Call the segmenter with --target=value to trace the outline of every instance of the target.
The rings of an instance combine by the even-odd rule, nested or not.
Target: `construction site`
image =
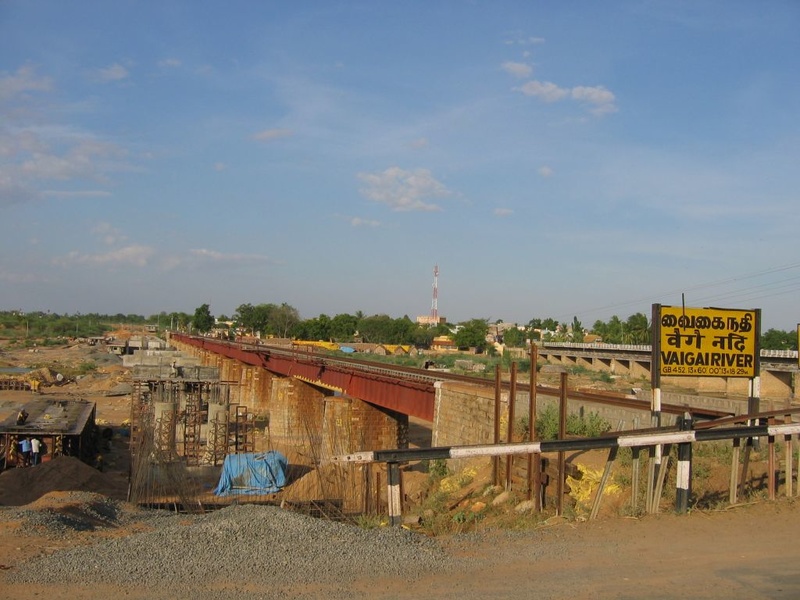
[[[364,485],[355,485],[354,476],[363,484],[373,468],[321,464],[320,456],[322,440],[317,410],[305,410],[297,431],[291,437],[273,435],[267,416],[255,413],[236,401],[240,391],[234,382],[221,380],[218,368],[195,365],[170,355],[156,364],[136,365],[131,372],[132,382],[130,428],[131,475],[128,500],[143,506],[175,509],[188,512],[212,510],[234,503],[274,504],[336,520],[379,510],[380,499],[363,493]]]

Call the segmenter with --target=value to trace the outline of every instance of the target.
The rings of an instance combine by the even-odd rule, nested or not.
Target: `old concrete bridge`
[[[539,346],[539,356],[550,363],[571,367],[582,367],[594,371],[603,371],[649,382],[651,375],[651,345],[628,345],[561,343],[545,343]],[[762,350],[760,358],[760,397],[773,401],[790,401],[794,399],[798,375],[798,351],[785,351]],[[673,377],[662,376],[662,387],[683,388],[693,390],[700,394],[720,395],[731,397],[746,397],[749,393],[749,380],[745,378],[723,377]]]
[[[219,368],[221,380],[229,385],[231,402],[247,409],[249,413],[268,425],[269,444],[301,446],[313,441],[311,451],[316,458],[371,449],[402,448],[408,446],[409,420],[430,430],[430,444],[438,446],[493,443],[496,390],[493,381],[399,367],[263,345],[256,346],[231,343],[209,338],[172,334],[170,344],[195,357],[204,365]],[[649,347],[552,346],[539,347],[540,357],[552,363],[579,366],[649,379]],[[585,394],[569,394],[568,407],[569,412],[595,412],[613,424],[629,429],[649,423],[649,396],[631,397],[625,402],[607,403]],[[762,361],[763,398],[762,408],[783,407],[793,396],[797,357],[781,356]],[[665,393],[662,398],[665,415],[678,415],[697,399],[692,396]],[[746,382],[733,381],[723,384],[697,381],[698,387],[708,392],[747,395]],[[746,410],[746,400],[734,398],[709,398],[706,407],[738,415]],[[502,435],[505,440],[511,391],[506,382],[499,392],[502,408]],[[558,389],[537,386],[537,405],[540,411],[547,403],[557,402]],[[518,415],[524,414],[530,387],[521,384],[513,392]]]

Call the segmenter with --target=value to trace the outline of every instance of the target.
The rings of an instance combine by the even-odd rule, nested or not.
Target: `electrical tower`
[[[435,265],[433,271],[434,275],[433,288],[433,293],[431,309],[431,324],[435,326],[439,324],[438,311],[438,273],[439,275],[438,265]]]

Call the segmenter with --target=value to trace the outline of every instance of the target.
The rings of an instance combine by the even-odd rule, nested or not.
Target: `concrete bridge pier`
[[[369,403],[357,398],[340,396],[333,391],[296,378],[277,375],[259,366],[244,363],[198,347],[172,341],[178,349],[198,359],[202,365],[219,367],[221,382],[229,385],[229,404],[244,406],[251,415],[267,424],[267,430],[256,438],[256,449],[260,451],[274,449],[290,454],[296,451],[315,463],[332,455],[365,450],[403,448],[408,446],[408,416]]]

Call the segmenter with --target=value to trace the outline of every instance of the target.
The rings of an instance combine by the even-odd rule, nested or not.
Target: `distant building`
[[[432,340],[431,347],[432,350],[446,351],[453,350],[457,350],[457,346],[455,342],[448,336],[437,336]]]
[[[416,323],[420,325],[435,326],[441,324],[443,324],[447,322],[445,317],[428,315],[422,315],[416,317]]]

